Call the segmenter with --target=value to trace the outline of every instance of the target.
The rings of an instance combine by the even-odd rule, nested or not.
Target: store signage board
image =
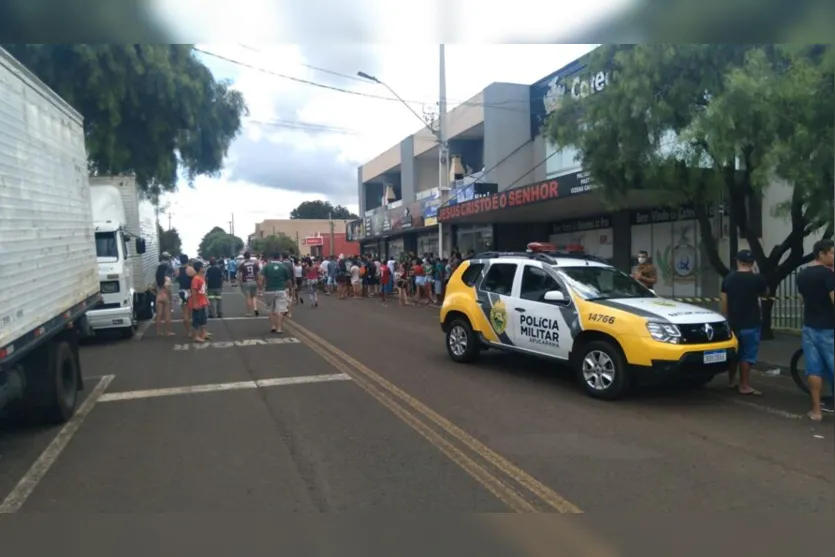
[[[587,172],[579,172],[522,187],[503,191],[480,198],[441,207],[438,213],[438,220],[442,222],[474,215],[517,207],[527,206],[552,200],[587,193],[593,190],[595,186]]]
[[[665,207],[652,209],[631,211],[630,216],[631,225],[636,225],[684,221],[697,219],[695,208],[691,205],[685,205],[678,207]],[[707,212],[710,217],[715,216],[715,209],[711,206]]]
[[[597,230],[611,228],[612,224],[611,217],[607,215],[597,216],[564,221],[556,223],[552,226],[552,233],[557,234],[580,232],[590,230]]]

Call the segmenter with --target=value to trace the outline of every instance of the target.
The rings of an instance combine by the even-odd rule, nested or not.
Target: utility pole
[[[439,152],[439,206],[445,204],[448,199],[449,189],[449,152],[447,122],[446,80],[445,73],[445,44],[439,44],[439,105],[438,128]],[[438,225],[438,257],[444,257],[444,250],[443,225],[439,220]]]
[[[362,71],[356,72],[358,76],[383,86],[411,112],[415,115],[428,130],[438,139],[439,161],[439,204],[444,204],[448,198],[449,186],[449,148],[447,136],[447,112],[445,66],[445,45],[439,44],[440,65],[438,130],[434,130],[415,110],[388,85],[377,78]],[[443,255],[443,238],[442,225],[439,221],[438,226],[439,245],[438,256]]]
[[[329,217],[330,239],[330,256],[334,256],[334,251],[335,235],[334,231],[335,225],[333,221],[332,212],[329,212]]]
[[[232,220],[228,221],[229,227],[229,235],[232,236],[234,235],[234,215],[232,215]],[[230,243],[230,254],[234,259],[235,253],[235,242],[229,237]]]
[[[169,211],[168,216],[168,230],[170,231],[172,228],[172,215]]]

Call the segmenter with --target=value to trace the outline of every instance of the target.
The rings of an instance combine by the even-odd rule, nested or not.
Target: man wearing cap
[[[739,346],[736,362],[731,362],[729,369],[729,388],[734,389],[741,395],[751,395],[758,396],[763,394],[749,385],[751,366],[757,362],[758,351],[761,335],[761,319],[760,298],[768,295],[768,288],[764,277],[754,272],[753,266],[755,261],[754,254],[750,250],[744,249],[737,253],[736,258],[737,270],[730,273],[724,278],[721,288],[721,298],[722,312],[727,318],[730,326],[738,340]],[[739,371],[739,382],[736,384],[737,367]]]

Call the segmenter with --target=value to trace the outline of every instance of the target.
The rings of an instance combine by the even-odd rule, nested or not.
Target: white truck
[[[118,329],[126,339],[132,337],[139,321],[153,318],[153,298],[148,291],[155,278],[155,272],[159,262],[159,245],[155,206],[143,195],[133,176],[94,176],[89,178],[91,193],[92,221],[95,233],[95,243],[102,298],[98,305],[89,312],[88,319],[93,330]]]
[[[78,347],[79,336],[88,329],[86,314],[98,301],[100,288],[95,249],[83,123],[80,115],[4,50],[0,48],[0,411],[16,401],[40,419],[63,423],[74,414],[82,387],[82,378]]]

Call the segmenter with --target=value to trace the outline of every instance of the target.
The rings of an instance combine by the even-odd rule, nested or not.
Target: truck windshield
[[[111,259],[114,261],[118,261],[119,256],[118,251],[118,245],[116,235],[114,232],[95,233],[97,257]]]
[[[622,298],[647,298],[656,297],[653,292],[628,275],[614,268],[608,267],[586,266],[581,267],[556,267],[555,269],[560,277],[577,293],[586,300],[598,300]]]

